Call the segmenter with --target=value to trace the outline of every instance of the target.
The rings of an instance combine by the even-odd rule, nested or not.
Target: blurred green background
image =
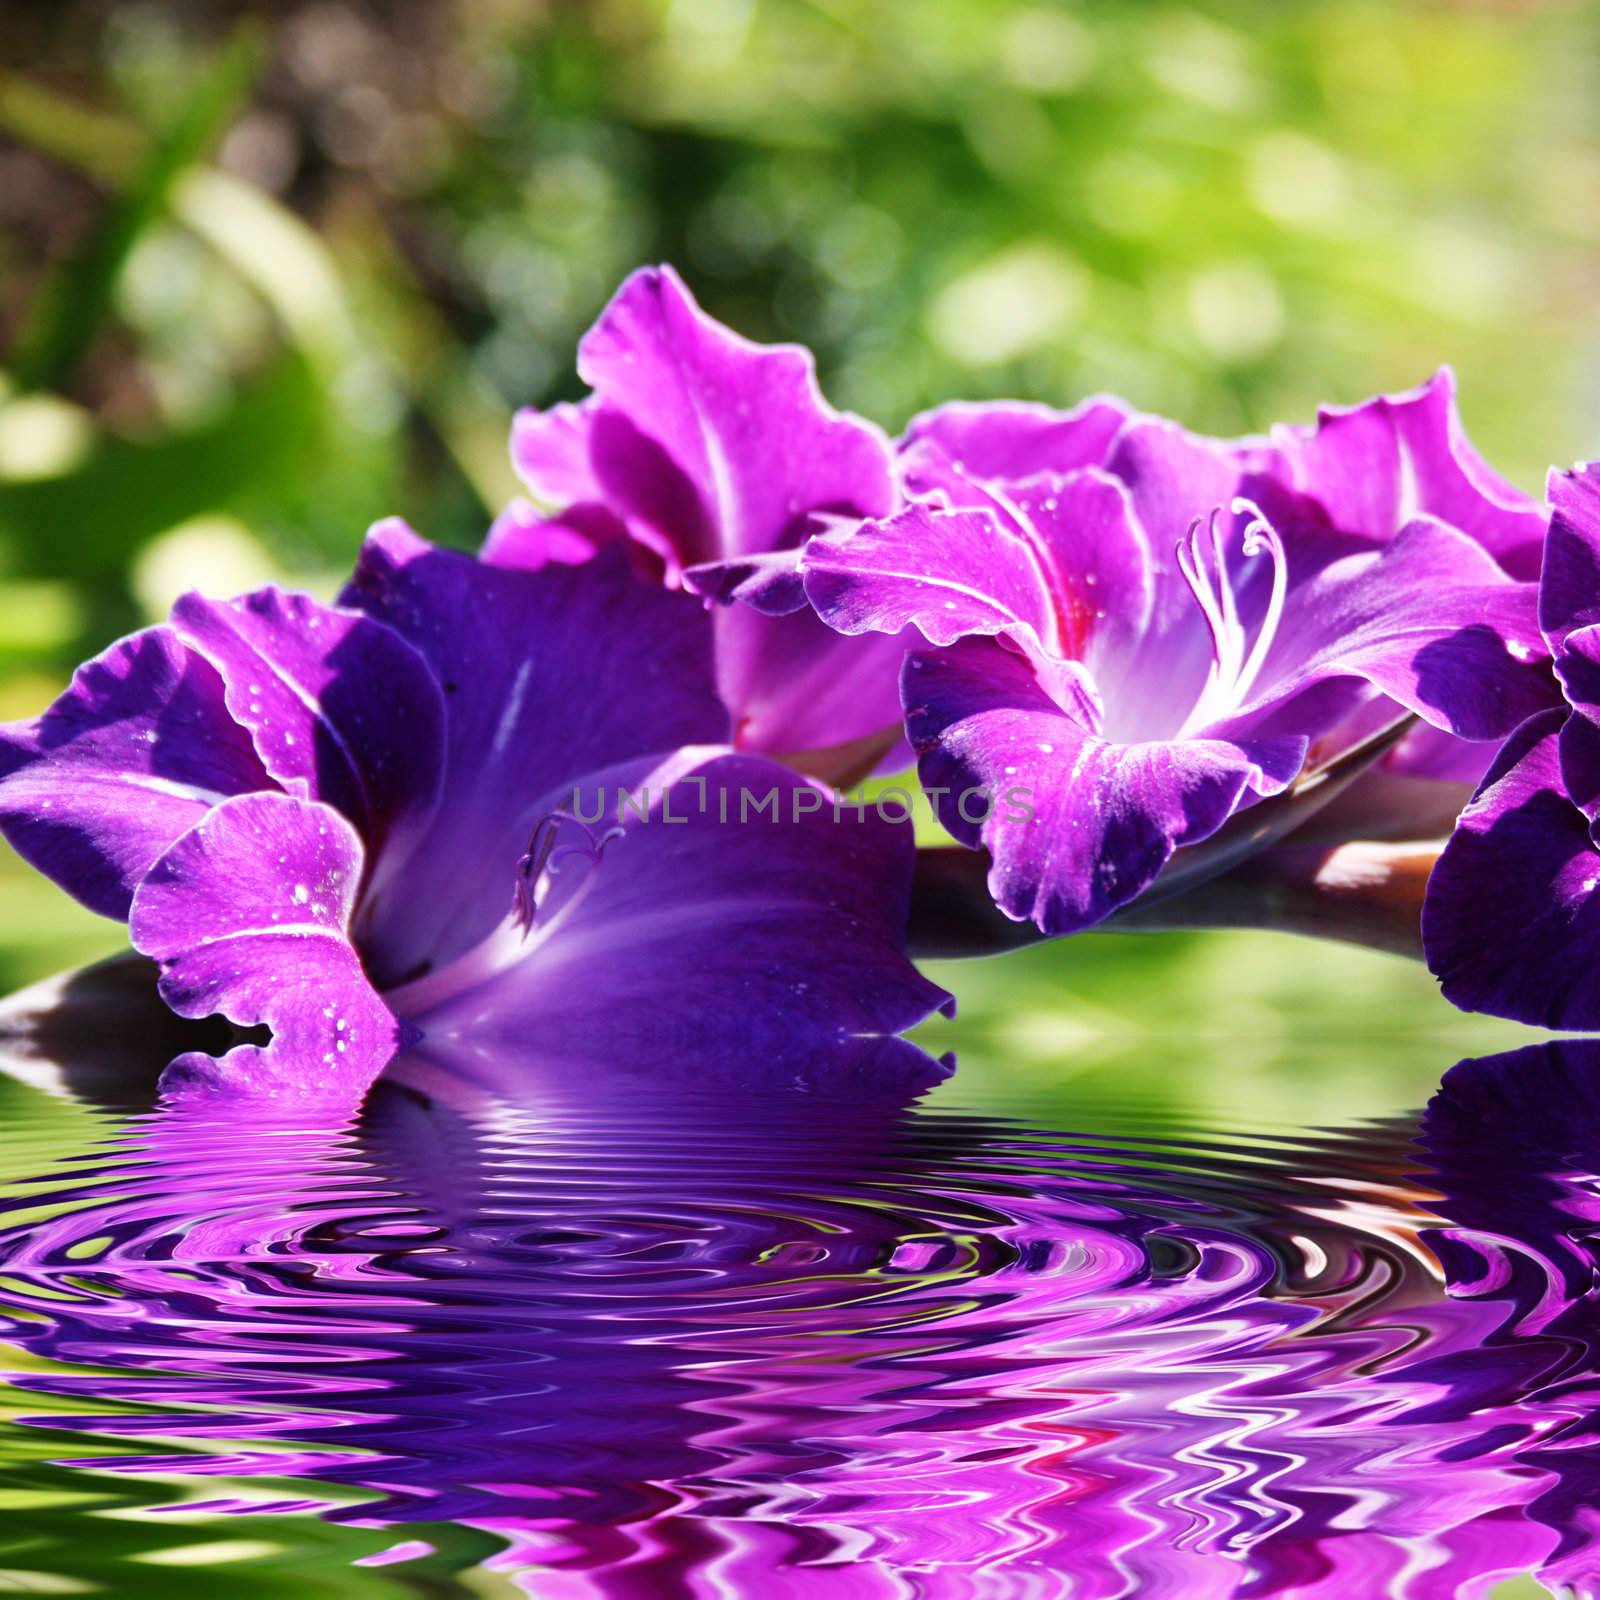
[[[370,520],[398,511],[435,539],[472,546],[513,487],[504,446],[512,408],[574,395],[573,345],[621,276],[643,260],[675,261],[711,311],[751,336],[811,344],[830,397],[897,429],[915,409],[954,396],[1016,394],[1065,404],[1102,387],[1219,434],[1251,430],[1456,366],[1468,429],[1496,466],[1535,490],[1548,464],[1600,453],[1595,304],[1600,276],[1600,15],[1593,6],[1521,0],[1211,0],[575,0],[317,0],[254,6],[160,0],[0,3],[0,717],[36,713],[82,656],[163,611],[185,586],[226,593],[276,576],[330,591]],[[968,1030],[1003,1056],[1062,1053],[1156,1016],[1180,1056],[1214,1024],[1237,1036],[1313,1008],[1332,1025],[1491,1033],[1453,1018],[1420,968],[1287,940],[1097,938],[960,973]],[[0,863],[0,990],[119,946],[122,935],[6,860]]]

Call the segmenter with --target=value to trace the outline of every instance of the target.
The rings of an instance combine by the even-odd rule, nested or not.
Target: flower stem
[[[1266,849],[1219,874],[1176,893],[1136,902],[1101,925],[1105,931],[1130,932],[1252,928],[1334,939],[1421,959],[1420,916],[1426,882],[1444,841],[1396,842],[1359,840],[1333,844],[1285,844]],[[956,959],[991,955],[1041,942],[1045,936],[1031,924],[1010,921],[993,904],[986,885],[987,855],[953,848],[919,851],[910,922],[910,953],[921,958]]]
[[[1133,932],[1184,929],[1257,928],[1334,939],[1421,960],[1421,910],[1427,882],[1444,840],[1409,842],[1353,841],[1335,845],[1292,844],[1267,850],[1218,877],[1146,909],[1137,902],[1105,925],[1112,930]]]

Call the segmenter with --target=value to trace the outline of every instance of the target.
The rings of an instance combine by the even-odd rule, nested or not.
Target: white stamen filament
[[[1229,574],[1217,507],[1207,520],[1204,544],[1198,517],[1190,526],[1187,538],[1176,547],[1176,560],[1211,633],[1214,656],[1205,687],[1180,730],[1180,737],[1220,719],[1242,706],[1266,662],[1282,618],[1287,592],[1287,560],[1281,538],[1256,504],[1236,497],[1229,510],[1250,518],[1242,534],[1242,552],[1247,559],[1266,553],[1272,561],[1272,585],[1267,607],[1246,656],[1246,636]]]
[[[1283,613],[1287,590],[1287,559],[1281,538],[1258,507],[1240,497],[1233,502],[1232,509],[1236,514],[1247,514],[1250,518],[1243,533],[1242,550],[1247,557],[1254,557],[1266,550],[1270,556],[1273,566],[1271,594],[1251,652],[1242,670],[1235,692],[1235,704],[1242,702],[1250,692],[1272,646]]]
[[[1213,659],[1207,685],[1208,694],[1219,678],[1226,678],[1236,672],[1242,644],[1237,637],[1237,623],[1231,633],[1221,608],[1217,590],[1206,569],[1200,538],[1200,518],[1190,524],[1187,539],[1176,546],[1176,559],[1194,598],[1205,618],[1212,637]]]

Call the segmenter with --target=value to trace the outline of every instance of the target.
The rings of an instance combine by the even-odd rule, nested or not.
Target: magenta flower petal
[[[872,631],[947,643],[964,636],[1004,634],[1032,656],[1070,704],[1082,700],[1086,717],[1099,719],[1094,686],[1076,662],[1081,660],[1116,681],[1132,666],[1131,653],[1149,614],[1152,564],[1120,483],[1091,469],[1057,477],[1045,474],[1011,486],[1000,501],[969,485],[970,509],[948,511],[920,503],[885,521],[866,521],[849,533],[819,536],[807,543],[802,562],[808,596],[821,619],[847,637]]]
[[[400,1045],[402,1029],[370,985],[350,938],[351,917],[362,875],[364,852],[356,829],[333,808],[275,792],[238,796],[212,808],[157,861],[134,894],[129,928],[134,947],[160,963],[162,996],[180,1016],[203,1017],[219,1013],[240,1026],[266,1025],[272,1032],[267,1045],[240,1044],[219,1059],[192,1053],[175,1058],[162,1078],[163,1091],[174,1098],[221,1094],[308,1105],[353,1109]]]
[[[739,711],[733,743],[743,751],[780,753],[829,781],[848,782],[854,765],[847,752],[871,746],[880,758],[898,742],[900,715],[896,679],[907,641],[901,638],[850,640],[832,631],[809,610],[774,618],[742,605],[715,613],[719,687],[725,703]],[[843,750],[842,765],[832,755]],[[874,770],[876,757],[863,770]]]
[[[1562,771],[1563,711],[1553,709],[1528,720],[1507,742],[1458,825],[1430,878],[1422,926],[1428,961],[1447,998],[1462,1007],[1556,1028],[1600,1029],[1600,861],[1585,816],[1564,792]]]
[[[1497,745],[1492,741],[1468,741],[1428,725],[1419,725],[1411,730],[1381,764],[1381,774],[1475,787],[1480,783],[1497,752]]]
[[[354,824],[372,860],[389,847],[398,855],[416,846],[433,818],[443,773],[445,708],[440,687],[424,658],[393,629],[367,616],[322,605],[309,596],[268,588],[224,603],[189,593],[174,606],[171,627],[223,675],[228,713],[250,733],[266,770],[286,792],[332,805]]]
[[[1103,465],[1117,435],[1132,415],[1123,403],[1110,396],[1094,396],[1067,412],[1039,404],[1011,401],[950,403],[919,415],[907,427],[904,443],[909,447],[929,441],[962,470],[975,477],[1015,482],[1041,473],[1062,474],[1076,469]]]
[[[1255,741],[1203,738],[1118,744],[1096,736],[1047,694],[1029,663],[992,640],[966,639],[944,650],[917,650],[907,660],[904,687],[909,733],[920,754],[919,773],[944,825],[962,844],[987,846],[994,860],[988,886],[998,906],[1015,920],[1031,920],[1050,936],[1076,932],[1101,920],[1146,890],[1178,848],[1210,837],[1239,807],[1281,790],[1301,768],[1307,740],[1290,736]]]
[[[735,742],[743,749],[781,752],[808,770],[834,782],[844,782],[860,765],[853,752],[866,749],[879,755],[898,741],[881,736],[898,725],[900,712],[896,681],[907,640],[901,638],[850,640],[817,619],[807,601],[801,550],[792,548],[688,568],[684,586],[728,609],[715,614],[720,689],[726,702],[741,709]]]
[[[245,731],[233,721],[226,706],[224,684],[216,670],[164,626],[123,638],[77,671],[67,691],[37,720],[0,727],[0,828],[21,856],[90,908],[110,917],[125,918],[134,890],[157,857],[216,803],[234,794],[275,787]]]
[[[682,563],[776,550],[798,542],[810,516],[821,511],[872,517],[886,513],[894,501],[888,445],[877,428],[834,412],[819,395],[810,353],[796,346],[755,346],[704,315],[671,268],[638,271],[625,282],[579,348],[578,373],[595,391],[600,404],[588,413],[591,469],[609,504],[652,525]],[[666,491],[661,475],[669,467],[688,492]]]
[[[969,634],[1048,638],[1051,631],[1051,604],[1036,553],[1022,535],[983,512],[941,510],[919,503],[882,522],[868,522],[847,536],[811,540],[803,559],[806,593],[820,616],[840,633],[890,632],[914,625],[931,642],[944,645]]]
[[[1175,626],[1188,630],[1195,615],[1192,594],[1179,566],[1169,556],[1188,539],[1196,520],[1207,518],[1214,508],[1228,508],[1244,487],[1242,464],[1237,452],[1217,441],[1201,438],[1168,421],[1141,417],[1129,425],[1118,438],[1107,468],[1127,488],[1137,525],[1143,531],[1155,568],[1152,628],[1161,633]]]
[[[626,526],[609,509],[594,503],[577,503],[557,517],[546,517],[525,499],[515,498],[496,516],[480,552],[480,559],[489,564],[536,571],[549,564],[575,565],[592,559],[600,549],[627,536]]]
[[[1285,455],[1294,487],[1320,502],[1338,529],[1378,541],[1389,538],[1418,516],[1432,516],[1457,528],[1481,546],[1514,578],[1537,579],[1546,521],[1539,506],[1492,471],[1468,442],[1457,411],[1453,373],[1446,367],[1426,384],[1401,394],[1377,397],[1350,408],[1323,408],[1315,428],[1284,428],[1275,437]]]
[[[441,685],[446,709],[444,773],[436,823],[388,883],[362,906],[361,932],[371,971],[385,985],[451,960],[486,936],[506,913],[513,869],[538,818],[576,778],[639,755],[725,739],[728,719],[712,683],[709,624],[698,601],[637,581],[619,549],[579,567],[551,566],[535,573],[499,568],[429,545],[399,523],[387,523],[370,534],[345,601],[388,624],[419,651]]]
[[[904,942],[914,851],[910,825],[835,804],[832,795],[778,764],[754,757],[685,753],[649,770],[597,775],[577,786],[570,815],[554,836],[549,881],[525,944],[507,947],[499,968],[457,993],[409,1012],[428,1039],[460,1059],[463,1047],[493,1054],[514,1044],[548,1061],[610,1060],[674,1073],[681,1058],[714,1077],[774,1083],[836,1043],[896,1034],[953,1003],[906,960]],[[617,817],[624,789],[639,799]]]
[[[1418,518],[1386,540],[1360,540],[1332,526],[1319,507],[1277,479],[1283,464],[1272,445],[1210,441],[1154,419],[1133,419],[1114,435],[1106,467],[1006,481],[975,478],[925,436],[906,454],[907,483],[932,498],[884,519],[812,538],[801,555],[808,596],[820,617],[845,634],[913,628],[936,646],[989,636],[999,641],[991,654],[964,653],[936,687],[905,675],[907,726],[927,781],[1004,789],[1007,775],[1030,785],[1053,826],[1019,839],[942,814],[957,837],[992,850],[998,903],[1052,933],[1084,926],[1140,893],[1177,847],[1206,837],[1234,810],[1285,786],[1315,740],[1322,760],[1413,710],[1452,736],[1496,740],[1553,697],[1530,586],[1512,580],[1476,541],[1432,518]],[[1025,759],[1041,745],[1073,752],[1060,764]],[[942,658],[919,650],[910,659],[927,667]]]
[[[1524,718],[1550,705],[1554,695],[1526,587],[1507,578],[1478,544],[1456,530],[1430,518],[1419,518],[1377,549],[1342,558],[1297,584],[1291,567],[1282,619],[1248,701],[1222,728],[1243,733],[1268,710],[1335,676],[1360,677],[1443,731],[1477,741],[1501,739]]]
[[[671,269],[643,269],[626,281],[579,348],[579,372],[596,393],[580,405],[519,414],[513,434],[513,461],[536,497],[561,508],[561,524],[589,532],[605,517],[661,562],[669,584],[696,568],[692,587],[726,606],[716,614],[718,681],[742,748],[798,754],[852,744],[878,735],[896,722],[896,651],[832,639],[809,619],[765,622],[795,612],[800,597],[791,562],[781,558],[834,517],[879,517],[892,510],[896,495],[888,442],[877,428],[829,408],[818,391],[811,356],[800,347],[754,345],[704,315]],[[530,534],[524,526],[496,538],[492,559],[505,562],[513,542],[547,550],[551,536]]]
[[[867,521],[850,533],[816,537],[806,547],[802,562],[808,598],[827,624],[845,634],[893,632],[913,625],[930,643],[947,644],[963,636],[1003,634],[1049,655],[1116,667],[1143,629],[1150,609],[1152,563],[1120,482],[1097,471],[1079,471],[1064,476],[1042,475],[1008,487],[1003,504],[990,499],[986,508],[945,511],[920,503],[882,522]]]
[[[538,499],[557,506],[599,501],[602,494],[593,472],[590,456],[590,437],[595,414],[603,402],[600,396],[593,396],[579,404],[561,403],[543,412],[524,408],[514,419],[511,443],[512,465]]]

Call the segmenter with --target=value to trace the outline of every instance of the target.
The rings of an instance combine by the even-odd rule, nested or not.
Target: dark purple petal
[[[433,818],[443,772],[445,707],[441,690],[427,662],[396,631],[366,615],[324,606],[309,596],[269,588],[226,602],[188,594],[174,605],[171,627],[190,647],[205,657],[224,679],[228,712],[249,733],[268,772],[290,794],[331,804],[354,823],[370,861],[377,862],[388,847],[397,857],[415,846]]]
[[[1591,836],[1600,844],[1600,625],[1590,625],[1568,633],[1555,659],[1555,671],[1572,712],[1561,732],[1559,749],[1562,789],[1589,821]]]
[[[798,346],[755,346],[703,314],[675,272],[661,268],[640,270],[626,281],[579,347],[579,373],[596,390],[593,401],[542,419],[526,412],[518,420],[513,456],[537,495],[591,499],[577,444],[586,435],[590,481],[637,533],[682,567],[782,548],[800,541],[814,512],[883,516],[894,502],[888,443],[876,428],[830,409],[817,390],[811,356]]]
[[[1248,742],[1202,739],[1118,744],[1096,737],[1045,693],[1027,662],[994,641],[970,639],[943,650],[916,651],[908,657],[903,683],[909,734],[920,753],[920,776],[946,828],[965,845],[986,845],[994,860],[988,887],[1008,917],[1032,921],[1050,936],[1074,932],[1097,923],[1147,889],[1177,848],[1208,838],[1237,810],[1284,787],[1302,767],[1307,741],[1294,737]]]
[[[219,1058],[191,1053],[176,1058],[162,1077],[162,1091],[173,1099],[222,1095],[283,1104],[353,1109],[401,1043],[401,1029],[367,980],[350,939],[350,918],[363,870],[362,842],[349,822],[329,807],[275,792],[236,797],[213,808],[157,861],[134,894],[129,931],[136,949],[160,962],[162,998],[183,1017],[222,1015],[240,1026],[264,1025],[272,1031],[267,1045],[241,1044]]]
[[[1567,797],[1562,786],[1560,745],[1565,712],[1551,709],[1529,720],[1510,737],[1462,817],[1431,876],[1422,923],[1428,964],[1453,1004],[1534,1024],[1584,1030],[1600,1028],[1600,862],[1584,814]]]
[[[387,893],[370,896],[361,909],[360,941],[374,975],[384,987],[459,955],[489,933],[508,909],[513,869],[538,818],[575,778],[641,754],[727,739],[728,719],[712,681],[710,623],[699,600],[639,582],[618,547],[579,567],[549,566],[535,573],[496,567],[430,545],[399,523],[386,523],[369,535],[345,601],[390,625],[422,653],[443,690],[446,709],[446,761],[437,821]]]
[[[1533,586],[1507,579],[1483,549],[1462,533],[1431,518],[1419,518],[1384,546],[1340,559],[1301,583],[1290,579],[1285,606],[1272,645],[1240,711],[1216,722],[1212,731],[1247,737],[1265,715],[1281,727],[1285,704],[1333,677],[1362,678],[1434,725],[1468,740],[1498,739],[1553,699],[1542,639],[1535,623]]]
[[[77,670],[69,687],[38,720],[0,727],[0,828],[20,855],[87,906],[107,916],[125,918],[133,892],[153,861],[215,803],[234,794],[275,787],[244,730],[230,717],[220,675],[163,626],[125,637]]]
[[[743,557],[724,562],[713,562],[690,568],[684,573],[684,585],[692,592],[721,605],[744,604],[766,616],[787,616],[806,607],[807,601],[801,567],[802,549],[794,548]]]
[[[1545,548],[1539,600],[1540,622],[1552,649],[1559,651],[1569,632],[1600,623],[1600,463],[1592,463],[1571,472],[1552,472],[1548,483],[1552,514]]]
[[[1093,396],[1065,413],[1040,404],[1012,401],[951,403],[921,414],[910,422],[904,438],[907,446],[930,441],[961,470],[973,477],[1012,482],[1044,473],[1060,475],[1077,469],[1102,465],[1131,412],[1119,401],[1109,396]]]
[[[572,813],[602,821],[563,823],[532,932],[496,975],[416,1012],[396,998],[430,1043],[494,1052],[513,1045],[547,1061],[627,1063],[675,1077],[687,1071],[776,1083],[843,1041],[898,1034],[952,1002],[913,968],[903,950],[914,852],[911,826],[846,806],[782,766],[759,758],[687,753],[642,774],[636,770],[584,780]],[[640,815],[618,803],[625,789],[639,798]]]
[[[495,1047],[473,1037],[429,1037],[399,1057],[385,1074],[385,1082],[416,1089],[432,1108],[497,1099],[515,1104],[555,1105],[575,1098],[587,1112],[609,1102],[636,1123],[645,1103],[657,1111],[681,1097],[698,1130],[710,1120],[743,1115],[767,1137],[779,1129],[793,1130],[802,1114],[830,1118],[847,1111],[850,1131],[860,1132],[864,1117],[891,1116],[948,1078],[954,1069],[954,1054],[936,1058],[906,1038],[883,1036],[824,1037],[814,1032],[807,1042],[776,1057],[731,1047],[713,1035],[709,1051],[664,1051],[646,1029],[607,1042],[605,1053],[583,1053],[575,1031],[548,1054],[520,1039]],[[637,1056],[626,1054],[634,1041],[644,1046]]]
[[[1488,552],[1512,577],[1537,579],[1545,528],[1544,512],[1530,499],[1492,471],[1467,441],[1457,410],[1453,375],[1446,367],[1425,385],[1394,396],[1380,396],[1349,408],[1323,408],[1314,429],[1285,428],[1278,433],[1296,489],[1317,499],[1338,529],[1377,541],[1386,540],[1419,516],[1432,516],[1461,530]]]

